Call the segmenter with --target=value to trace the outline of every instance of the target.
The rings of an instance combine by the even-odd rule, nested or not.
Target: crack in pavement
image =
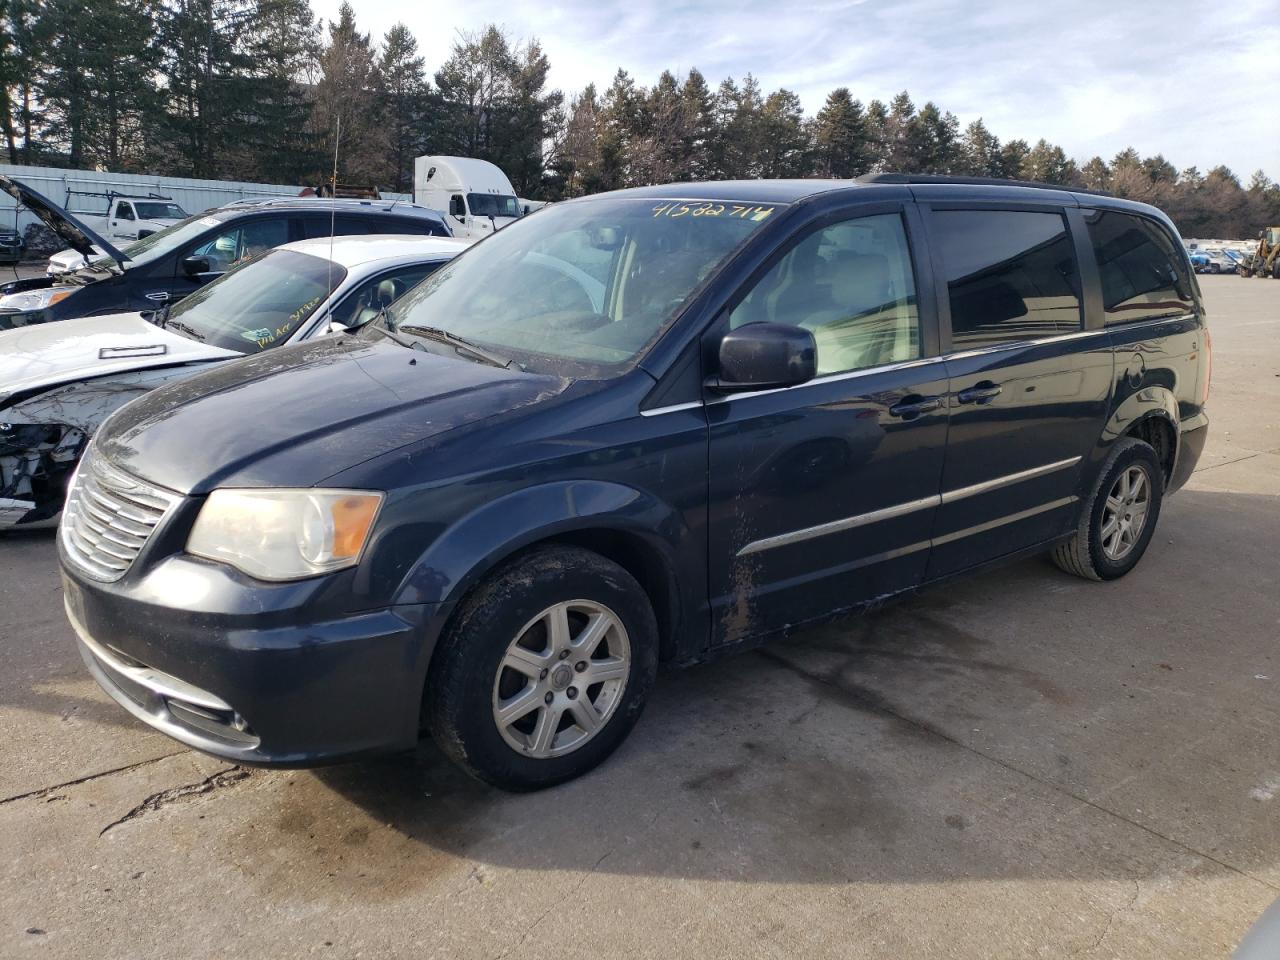
[[[821,674],[810,672],[768,649],[757,649],[755,654],[788,670],[812,684],[819,684],[840,694],[842,699],[859,710],[877,712],[958,747],[1023,778],[1030,780],[1110,817],[1114,818],[1193,855],[1216,865],[1233,874],[1258,883],[1276,892],[1280,892],[1280,885],[1261,878],[1216,857],[1074,792],[1062,785],[1022,769],[996,756],[987,753],[923,721],[895,711],[882,703],[845,689]]]
[[[1092,943],[1071,954],[1072,957],[1079,957],[1092,953],[1098,949],[1109,935],[1116,920],[1119,915],[1130,910],[1136,905],[1141,894],[1141,886],[1139,878],[1132,879],[1134,890],[1128,902],[1108,912],[1104,926]]]
[[[578,893],[603,862],[616,851],[617,846],[604,853],[586,873],[585,872],[576,885],[544,910],[525,931],[517,943],[505,949],[494,960],[504,960],[512,951],[521,947],[534,931],[548,915]]]
[[[206,795],[249,778],[251,772],[237,766],[232,766],[215,772],[201,781],[164,790],[148,797],[121,817],[105,826],[99,833],[99,838],[116,827],[155,811],[165,806],[197,796]]]
[[[190,753],[191,751],[184,749],[135,763],[88,775],[58,784],[11,796],[0,799],[0,806],[26,799],[39,799],[61,789],[80,785],[101,778],[138,769],[184,753]]]

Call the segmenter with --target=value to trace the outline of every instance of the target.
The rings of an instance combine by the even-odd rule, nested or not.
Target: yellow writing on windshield
[[[767,218],[776,208],[772,206],[758,206],[712,202],[695,202],[669,201],[656,205],[653,209],[654,218],[664,217],[674,219],[688,216],[698,218],[735,217],[759,222]]]

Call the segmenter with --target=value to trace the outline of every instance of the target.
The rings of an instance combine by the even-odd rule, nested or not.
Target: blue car
[[[1177,231],[1157,208],[1109,197],[1022,183],[880,174],[857,181],[754,181],[656,186],[565,201],[504,228],[444,266],[358,332],[268,351],[162,387],[123,407],[100,428],[71,485],[59,538],[66,609],[90,673],[123,708],[181,742],[237,762],[303,766],[415,745],[423,728],[470,774],[505,789],[530,790],[569,780],[603,762],[637,722],[661,661],[689,665],[1015,557],[1047,553],[1064,571],[1099,582],[1128,574],[1152,543],[1163,500],[1187,481],[1206,441],[1210,343],[1202,303]]]

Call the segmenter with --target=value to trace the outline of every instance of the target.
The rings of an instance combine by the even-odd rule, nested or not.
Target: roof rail
[[[324,205],[327,210],[331,206],[339,209],[366,208],[375,208],[383,212],[388,212],[398,208],[438,214],[439,212],[425,206],[396,198],[382,199],[336,198],[309,196],[277,196],[245,198],[224,203],[219,209],[274,206],[279,205]]]
[[[904,185],[919,184],[952,184],[1025,187],[1056,190],[1071,193],[1078,193],[1102,196],[1114,196],[1108,192],[1080,187],[1042,182],[1000,178],[951,175],[891,173],[870,173],[855,178],[855,182],[867,184],[900,184]]]

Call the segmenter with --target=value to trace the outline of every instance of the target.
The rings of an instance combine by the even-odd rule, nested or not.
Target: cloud
[[[783,86],[796,92],[809,112],[816,111],[831,88],[847,85],[864,102],[908,89],[918,105],[930,99],[966,123],[980,116],[1001,139],[1045,137],[1082,161],[1097,153],[1107,159],[1130,144],[1146,155],[1160,153],[1179,167],[1227,164],[1243,177],[1261,166],[1280,178],[1280,113],[1272,99],[1280,28],[1272,0],[1236,0],[1222,5],[1176,0],[1156,5],[1090,0],[1061,5],[1002,0],[965,4],[940,0],[825,0],[805,5],[783,5],[774,0],[742,0],[733,4],[588,0],[521,5],[485,0],[464,4],[407,6],[391,0],[358,0],[357,20],[378,37],[398,19],[413,30],[432,70],[445,59],[456,36],[495,21],[519,37],[538,37],[552,64],[552,83],[571,94],[592,81],[603,88],[621,66],[641,84],[651,84],[663,69],[683,72],[698,66],[713,86],[726,76],[755,75],[767,91]],[[335,17],[339,0],[313,0],[318,16]]]

